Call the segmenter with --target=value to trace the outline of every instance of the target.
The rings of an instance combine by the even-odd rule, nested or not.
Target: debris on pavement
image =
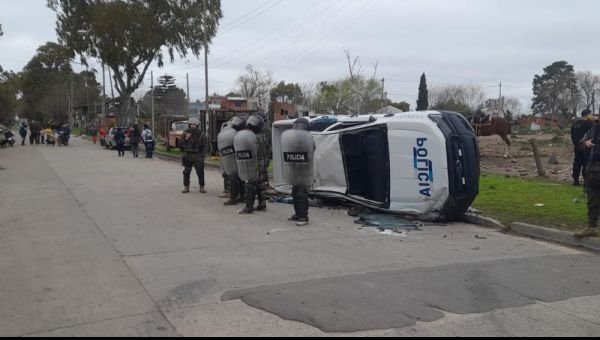
[[[363,225],[365,227],[371,227],[379,229],[380,231],[384,231],[388,230],[394,232],[400,233],[403,231],[413,231],[420,230],[418,223],[405,219],[399,217],[394,215],[386,214],[373,214],[362,213],[358,214],[359,219],[354,222],[357,224]]]

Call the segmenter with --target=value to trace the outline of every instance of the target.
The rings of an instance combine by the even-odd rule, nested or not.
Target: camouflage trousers
[[[585,184],[586,192],[588,200],[588,223],[590,228],[596,228],[600,219],[600,162],[594,162],[590,167],[587,172],[585,177],[586,179]]]

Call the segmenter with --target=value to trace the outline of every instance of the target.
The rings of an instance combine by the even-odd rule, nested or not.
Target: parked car
[[[385,115],[371,115],[356,117],[338,116],[337,122],[322,130],[324,124],[318,124],[316,131],[311,131],[315,143],[314,168],[314,182],[310,192],[313,196],[332,199],[339,199],[380,211],[411,215],[423,220],[446,221],[455,221],[465,213],[479,193],[480,161],[478,140],[468,121],[460,113],[428,111]],[[281,138],[285,130],[291,129],[294,121],[277,121],[273,126],[273,146],[274,184],[277,192],[290,193],[292,188],[284,182],[284,165]]]
[[[189,123],[186,121],[174,122],[171,127],[171,131],[169,132],[167,141],[166,146],[167,151],[178,148],[183,149],[180,142],[182,138],[183,134],[189,127]]]
[[[108,133],[104,140],[104,143],[103,143],[106,148],[111,149],[111,150],[116,148],[115,138],[114,137],[117,131],[117,128],[111,128]],[[125,148],[130,148],[130,142],[129,129],[127,128],[121,128],[125,134],[126,137],[125,142]]]

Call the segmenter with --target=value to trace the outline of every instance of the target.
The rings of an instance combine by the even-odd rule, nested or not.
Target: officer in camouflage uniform
[[[183,193],[186,194],[190,192],[190,179],[193,167],[195,169],[199,179],[200,193],[206,193],[205,188],[204,163],[204,159],[207,152],[208,140],[203,132],[199,129],[200,121],[198,118],[191,118],[189,121],[190,128],[184,133],[182,143],[183,144],[185,153],[182,159],[182,162],[185,169],[183,173],[184,177],[184,188]]]
[[[575,234],[575,237],[580,239],[599,236],[597,227],[600,219],[600,122],[595,122],[591,130],[586,135],[583,142],[580,145],[581,150],[586,150],[591,151],[589,155],[589,160],[585,172],[585,187],[588,198],[588,228],[579,233]]]
[[[270,188],[269,177],[269,167],[272,157],[272,133],[269,127],[267,115],[263,112],[260,112],[256,115],[263,119],[264,124],[262,129],[256,136],[265,144],[265,157],[262,166],[259,170],[260,177],[259,179],[259,183],[262,187],[262,192],[264,196]],[[266,203],[265,205],[265,211],[266,209]]]

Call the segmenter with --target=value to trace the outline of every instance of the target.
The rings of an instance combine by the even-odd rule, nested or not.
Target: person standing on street
[[[200,125],[200,120],[194,117],[189,120],[189,129],[184,133],[182,142],[183,144],[185,153],[182,158],[182,162],[184,167],[183,177],[184,175],[184,189],[182,193],[186,194],[190,192],[191,177],[192,169],[195,168],[199,181],[200,193],[206,193],[205,188],[204,159],[207,152],[208,140],[203,132],[199,129]]]
[[[260,112],[256,114],[263,120],[264,124],[262,130],[257,135],[264,144],[265,151],[265,157],[262,166],[260,170],[260,181],[263,188],[263,191],[266,195],[266,191],[270,189],[269,176],[269,167],[271,162],[272,156],[272,132],[268,122],[268,118],[267,114],[263,112]]]
[[[309,224],[309,191],[313,184],[314,172],[313,167],[315,145],[310,130],[310,121],[306,118],[301,118],[294,122],[293,129],[285,131],[281,137],[281,146],[283,161],[283,176],[286,184],[292,185],[292,193],[294,209],[294,215],[288,220],[296,223],[297,226],[305,226]]]
[[[595,122],[590,130],[584,137],[579,146],[581,151],[589,152],[589,156],[585,171],[585,187],[588,199],[588,228],[581,232],[575,234],[575,237],[580,239],[599,236],[597,227],[600,219],[600,122]]]
[[[582,117],[573,124],[571,131],[571,135],[572,141],[575,147],[575,157],[573,167],[573,186],[580,186],[580,177],[582,174],[585,178],[585,167],[589,151],[584,148],[581,148],[581,144],[582,140],[591,129],[592,128],[594,119],[591,111],[588,109],[582,112]]]
[[[246,124],[247,130],[241,131],[235,136],[234,146],[241,180],[245,182],[245,195],[246,207],[238,212],[240,214],[253,214],[255,210],[263,212],[267,210],[264,181],[262,179],[261,172],[269,158],[267,154],[267,141],[262,133],[264,125],[264,120],[257,115],[253,115],[248,119]],[[258,197],[258,208],[253,207]]]
[[[138,125],[134,125],[132,129],[130,131],[130,144],[131,148],[134,158],[138,158],[139,156],[139,145],[141,137]]]
[[[97,143],[98,131],[95,126],[92,125],[90,128],[90,136],[91,134],[93,144],[96,145]]]
[[[106,146],[105,144],[106,140],[105,139],[108,133],[105,127],[102,127],[99,129],[100,143],[102,147]]]
[[[146,153],[146,158],[148,159],[152,159],[155,146],[155,144],[152,131],[150,129],[148,124],[144,124],[144,129],[142,132],[141,137],[145,147]]]
[[[20,127],[19,129],[19,133],[22,139],[22,141],[21,145],[24,146],[25,146],[25,144],[27,136],[27,124],[24,122],[22,122]]]
[[[125,141],[126,137],[124,133],[121,128],[118,128],[114,136],[116,147],[120,158],[125,156]]]

